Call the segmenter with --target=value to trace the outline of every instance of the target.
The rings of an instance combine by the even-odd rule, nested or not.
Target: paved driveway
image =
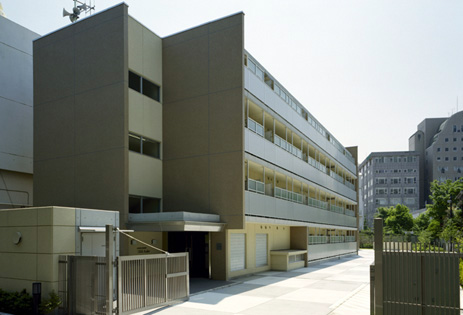
[[[256,275],[235,280],[238,284],[191,296],[189,301],[170,307],[138,313],[143,314],[178,315],[176,314],[227,315],[233,314],[240,315],[261,315],[333,314],[354,315],[369,314],[369,267],[374,258],[374,252],[370,250],[361,250],[358,255],[287,272],[280,272],[272,271],[260,273]]]

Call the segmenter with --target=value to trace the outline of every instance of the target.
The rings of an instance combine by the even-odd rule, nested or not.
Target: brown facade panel
[[[121,80],[119,83],[103,87],[96,89],[92,89],[75,96],[75,150],[81,154],[105,150],[118,147],[119,148],[124,147],[127,135],[122,127],[126,123],[125,110],[122,103],[125,93],[125,83]]]
[[[164,211],[183,211],[208,212],[221,215],[221,220],[228,223],[227,228],[244,228],[244,146],[243,93],[244,89],[243,76],[243,56],[244,52],[243,25],[243,14],[237,14],[163,39],[163,126],[164,146],[163,165]]]
[[[166,160],[163,161],[163,205],[164,211],[189,211],[194,212],[209,213],[210,206],[208,189],[209,187],[209,177],[208,173],[209,163],[209,158],[206,154],[198,157],[194,157],[186,159]]]
[[[68,206],[72,207],[75,203],[75,185],[74,181],[75,169],[75,162],[73,157],[67,157],[40,161],[34,161],[34,168],[33,187],[34,197],[33,204],[36,206],[46,206],[52,204],[56,206]]]
[[[210,132],[209,139],[209,152],[212,154],[236,151],[242,151],[244,146],[243,131],[244,111],[237,110],[238,105],[243,103],[243,98],[242,87],[233,89],[209,95],[209,128]]]
[[[61,157],[71,156],[75,154],[74,139],[75,135],[74,108],[74,96],[69,96],[61,99],[45,103],[40,106],[34,106],[34,119],[36,127],[33,134],[35,144],[41,144],[34,147],[34,160],[38,161]]]
[[[209,150],[209,128],[208,124],[209,114],[208,95],[200,96],[172,103],[163,107],[163,154],[164,160],[183,158],[190,156],[207,155]],[[166,126],[167,122],[171,125]]]
[[[118,148],[113,150],[109,150],[80,155],[75,158],[75,199],[76,203],[79,207],[123,211],[122,206],[128,204],[128,194],[126,188],[123,184],[127,175],[126,170],[123,166],[125,162],[124,154],[125,148]]]
[[[236,229],[244,228],[244,184],[243,175],[244,153],[240,151],[229,153],[210,155],[209,169],[210,177],[210,198],[211,212],[220,215],[222,220],[227,221],[227,228]]]
[[[34,157],[34,191],[36,205],[57,205],[127,211],[128,205],[128,175],[127,171],[128,161],[128,97],[127,92],[128,64],[127,51],[128,22],[127,7],[124,3],[118,6],[34,41],[34,146],[36,150]]]
[[[203,36],[169,47],[163,47],[163,104],[196,97],[208,94],[208,37]]]

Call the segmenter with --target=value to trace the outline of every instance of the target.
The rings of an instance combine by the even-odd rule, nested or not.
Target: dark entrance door
[[[194,277],[209,278],[209,232],[168,232],[168,251],[172,253],[181,252],[189,252],[189,267],[190,277]]]

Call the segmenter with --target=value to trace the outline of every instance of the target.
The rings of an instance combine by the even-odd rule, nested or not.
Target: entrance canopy
[[[224,230],[225,224],[220,222],[220,215],[188,212],[163,212],[160,213],[129,214],[129,221],[127,224],[128,227],[136,231],[144,231],[161,232],[165,231],[172,232],[190,231],[213,232],[220,232]]]

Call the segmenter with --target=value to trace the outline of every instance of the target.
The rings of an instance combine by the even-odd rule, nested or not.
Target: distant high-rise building
[[[424,207],[425,203],[430,202],[429,198],[430,192],[430,183],[435,180],[442,181],[449,179],[453,181],[458,180],[463,176],[463,111],[459,111],[448,118],[431,118],[425,119],[418,125],[417,130],[409,139],[409,150],[418,152],[422,161],[420,169],[420,177],[422,181],[420,188],[422,192],[420,206]]]
[[[360,223],[363,224],[365,219],[369,227],[372,227],[374,217],[378,207],[388,207],[403,204],[413,210],[419,209],[420,191],[419,187],[420,179],[419,171],[420,167],[420,160],[418,152],[402,151],[397,152],[373,152],[362,162],[359,168],[359,187]]]

